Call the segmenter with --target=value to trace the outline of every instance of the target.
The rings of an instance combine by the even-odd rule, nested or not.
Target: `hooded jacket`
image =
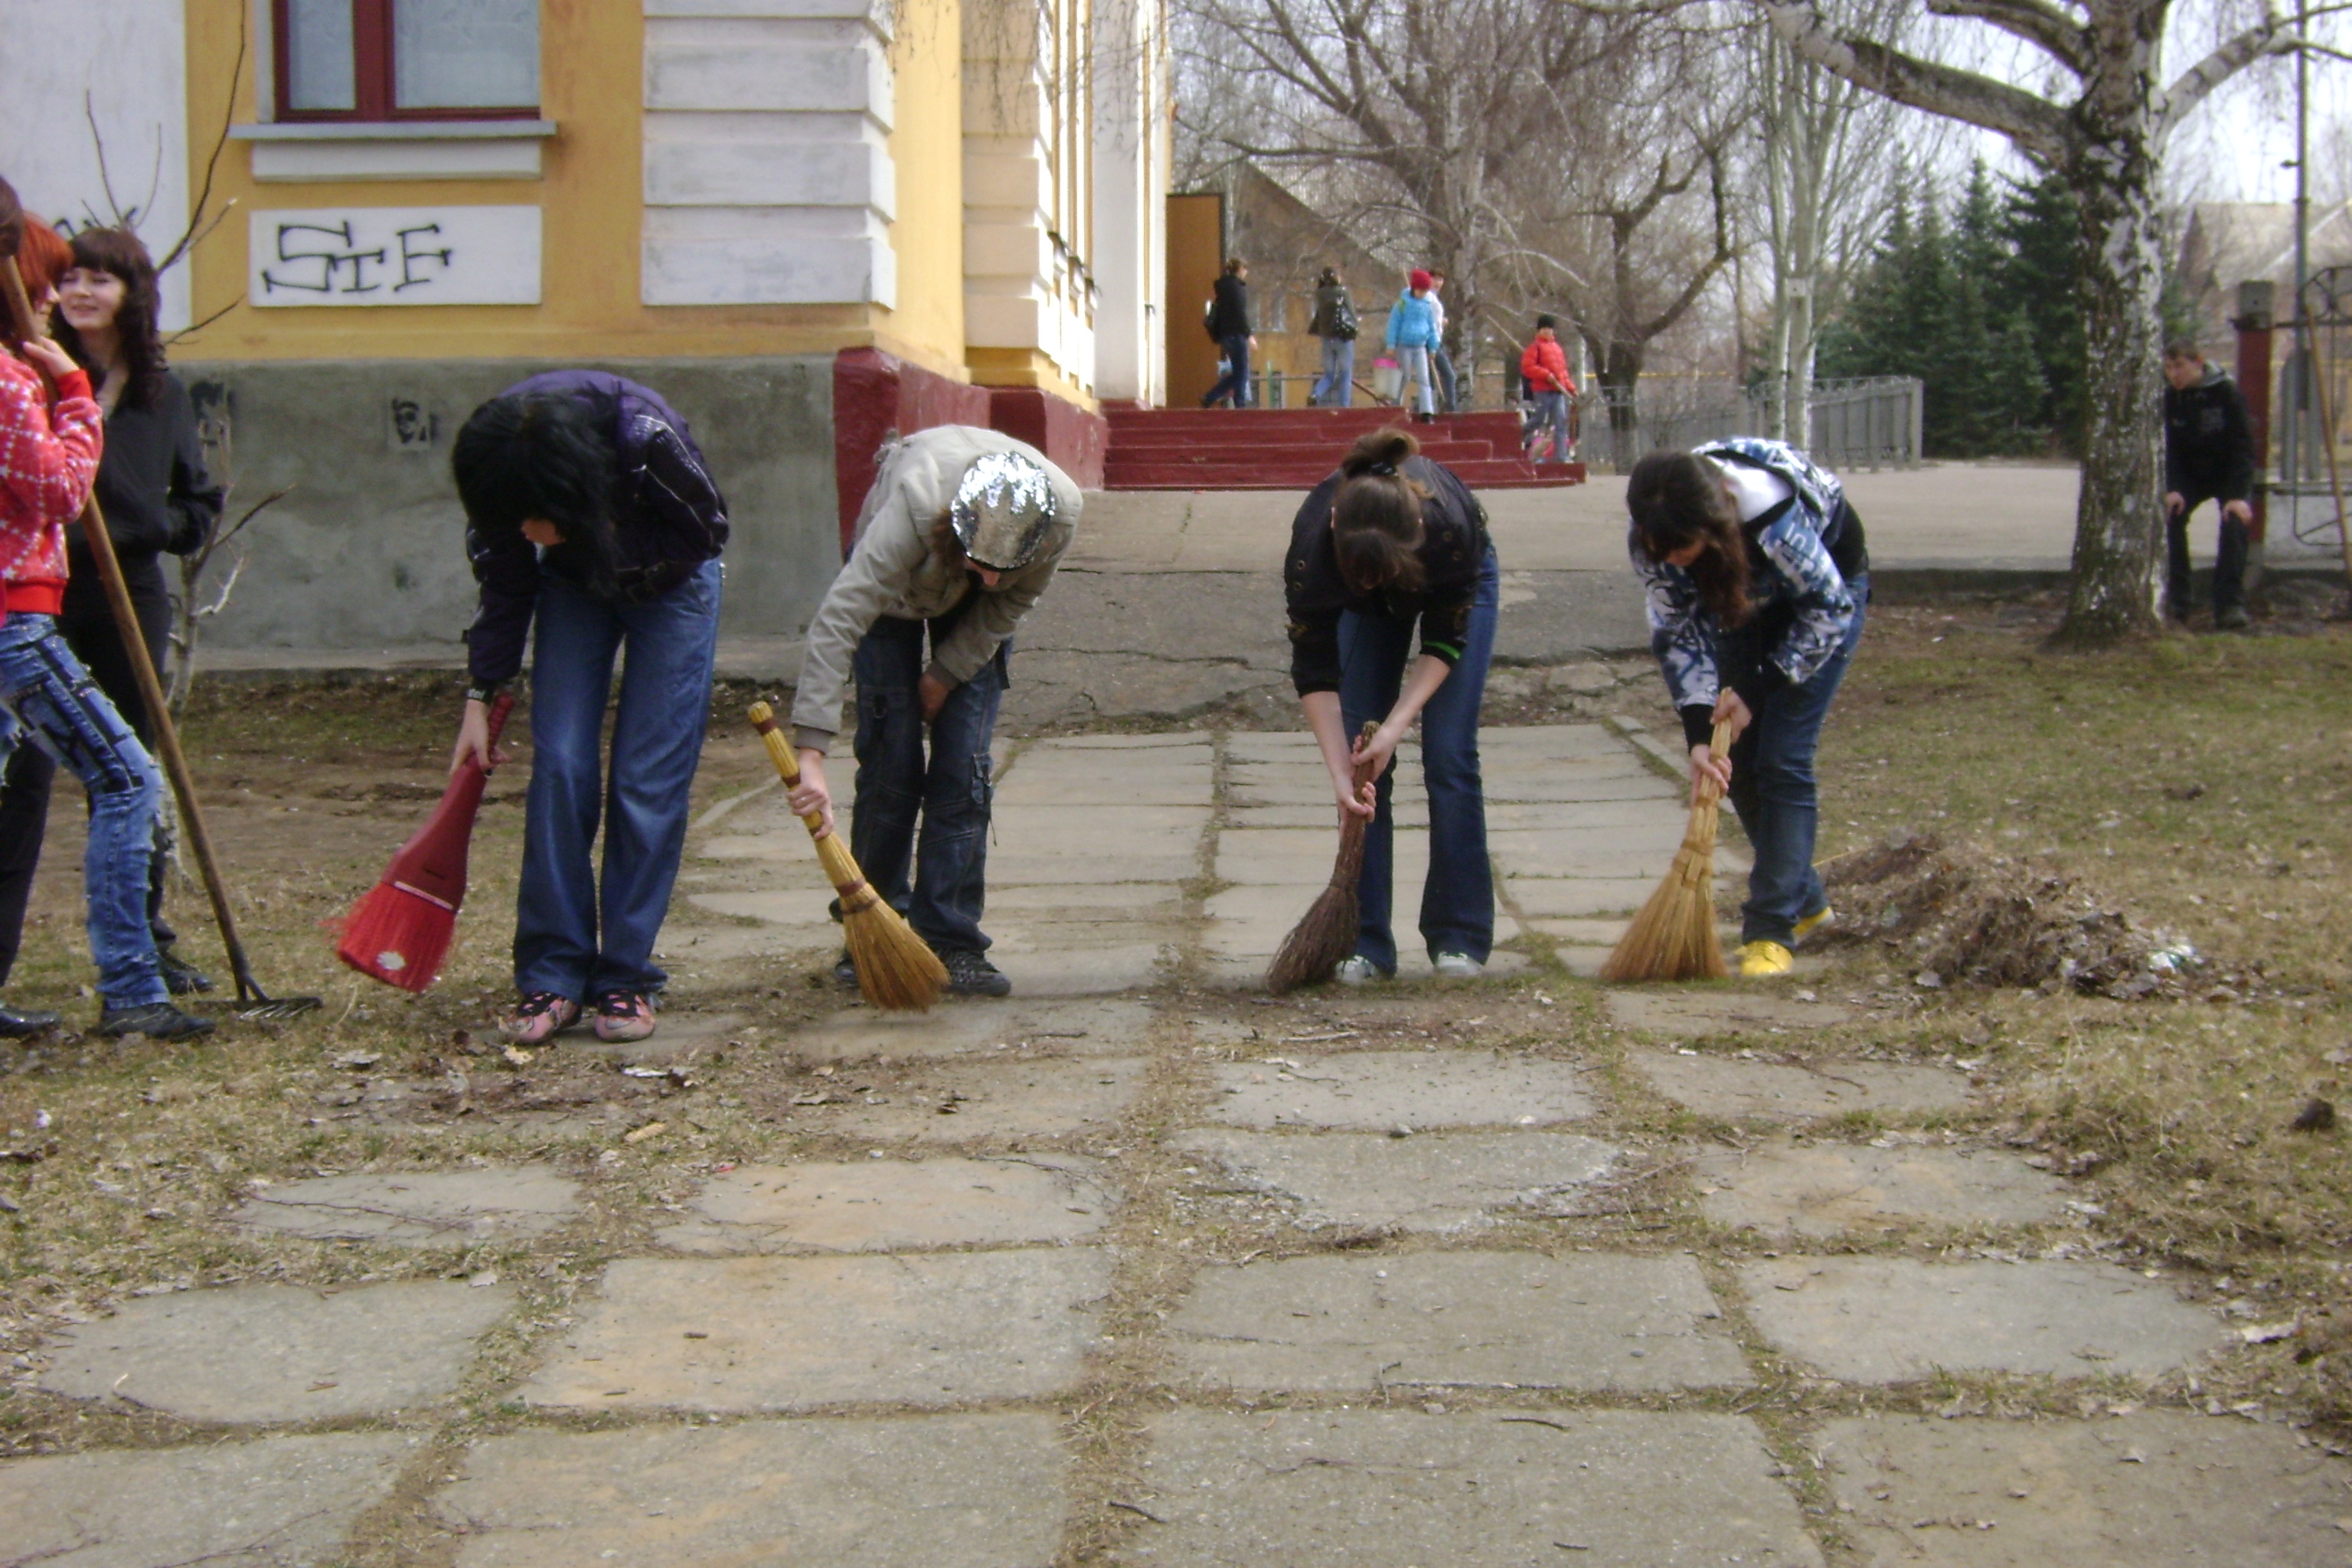
[[[615,571],[624,598],[639,603],[672,590],[722,552],[730,532],[724,501],[682,417],[649,388],[606,373],[567,369],[536,375],[509,388],[499,395],[567,395],[600,404],[610,410],[615,464],[613,495]],[[487,536],[468,524],[467,549],[479,590],[478,612],[467,634],[470,677],[478,687],[496,686],[519,670],[543,574],[560,570],[515,529]]]
[[[2209,362],[2200,379],[2184,391],[2167,385],[2162,398],[2166,437],[2166,489],[2185,497],[2216,499],[2222,501],[2252,500],[2256,465],[2250,416],[2242,393],[2231,378]]]
[[[970,681],[996,653],[1048,585],[1072,540],[1084,503],[1083,492],[1069,477],[1033,447],[1007,435],[973,426],[948,426],[918,431],[887,447],[856,525],[852,552],[809,626],[792,715],[797,746],[825,752],[840,728],[840,706],[856,648],[879,616],[935,621],[973,600],[944,635],[936,637],[929,672],[951,687]],[[986,589],[962,563],[942,560],[933,537],[968,467],[982,455],[997,452],[1017,453],[1040,466],[1055,493],[1055,513],[1032,559]]]
[[[1786,442],[1734,436],[1696,447],[1695,455],[1767,476],[1787,493],[1778,504],[1741,521],[1751,565],[1750,595],[1756,613],[1746,626],[1727,632],[1706,607],[1692,576],[1681,568],[1648,559],[1629,530],[1629,556],[1647,593],[1652,647],[1691,745],[1705,743],[1711,734],[1711,713],[1723,685],[1728,683],[1754,708],[1770,690],[1807,682],[1840,648],[1862,605],[1849,584],[1869,570],[1861,521],[1843,496],[1842,481]]]
[[[1389,311],[1384,344],[1391,350],[1404,348],[1437,349],[1440,342],[1440,319],[1433,296],[1416,296],[1407,289]]]

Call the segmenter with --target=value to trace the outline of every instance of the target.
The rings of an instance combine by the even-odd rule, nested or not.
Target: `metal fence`
[[[1772,430],[1772,393],[1729,384],[1658,380],[1641,384],[1633,398],[1606,389],[1587,404],[1584,444],[1590,459],[1623,471],[1650,451],[1684,449],[1730,435],[1763,435]],[[1920,459],[1923,384],[1914,377],[1878,377],[1813,383],[1808,403],[1808,431],[1798,441],[1816,461],[1833,471],[1916,465]]]

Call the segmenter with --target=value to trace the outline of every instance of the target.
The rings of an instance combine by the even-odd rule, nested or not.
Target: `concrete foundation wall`
[[[290,492],[246,530],[248,563],[226,609],[205,627],[205,645],[219,650],[397,648],[419,657],[455,655],[474,610],[475,590],[463,546],[463,521],[447,466],[451,440],[476,405],[517,381],[556,364],[528,361],[186,362],[177,365],[235,482],[228,519],[278,489]],[[797,637],[839,566],[831,353],[760,358],[583,362],[654,387],[687,418],[729,503],[731,523],[722,626],[730,636]],[[217,557],[208,585],[227,570]]]

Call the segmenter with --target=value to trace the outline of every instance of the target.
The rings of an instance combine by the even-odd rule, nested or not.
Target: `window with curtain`
[[[278,113],[280,120],[353,120],[523,118],[537,115],[539,96],[539,0],[275,0]]]

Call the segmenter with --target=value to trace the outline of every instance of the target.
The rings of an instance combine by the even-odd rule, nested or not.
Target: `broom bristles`
[[[343,963],[363,974],[409,992],[422,994],[436,982],[453,940],[456,912],[434,900],[388,882],[380,882],[353,907],[336,951]]]
[[[1714,908],[1714,860],[1719,814],[1719,796],[1713,795],[1693,808],[1683,841],[1666,874],[1601,968],[1600,979],[1612,983],[1727,978],[1730,973],[1722,950]],[[1713,749],[1719,753],[1727,742],[1720,727],[1715,731]]]
[[[1360,905],[1352,875],[1343,885],[1335,881],[1320,893],[1297,927],[1289,933],[1272,962],[1264,983],[1270,993],[1276,994],[1329,980],[1339,965],[1352,954],[1359,934]]]

